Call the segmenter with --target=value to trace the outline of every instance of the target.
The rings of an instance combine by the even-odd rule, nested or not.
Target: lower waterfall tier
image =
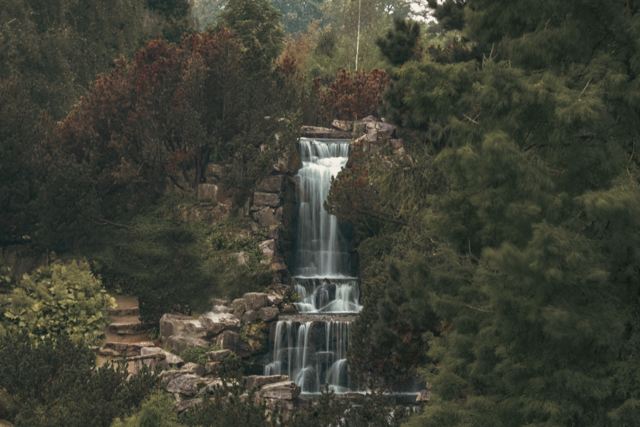
[[[290,379],[300,386],[303,393],[319,393],[327,382],[336,393],[351,392],[346,362],[347,350],[350,339],[350,331],[351,319],[347,321],[346,316],[339,316],[342,320],[334,320],[316,319],[310,316],[293,316],[301,319],[282,320],[278,321],[272,333],[272,362],[265,366],[264,375],[288,375]]]

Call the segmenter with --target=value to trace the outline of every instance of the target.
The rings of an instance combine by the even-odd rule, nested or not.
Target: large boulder
[[[264,307],[258,310],[258,316],[265,322],[271,321],[276,319],[278,317],[279,313],[279,312],[278,308],[274,307]]]
[[[275,250],[275,241],[274,239],[270,239],[262,242],[258,245],[261,251],[266,257],[271,258],[274,256]]]
[[[251,349],[248,343],[243,340],[238,333],[231,331],[224,331],[219,334],[216,340],[216,344],[221,348],[230,350],[236,353],[240,357],[246,357],[251,355]]]
[[[252,213],[253,218],[263,227],[267,227],[280,224],[276,216],[276,211],[269,207],[265,207],[255,212]]]
[[[164,344],[169,347],[176,351],[177,353],[181,353],[188,348],[203,348],[211,346],[211,342],[201,338],[189,336],[184,336],[174,335],[165,340]]]
[[[279,207],[282,203],[282,197],[278,194],[262,192],[254,192],[253,205],[258,208],[266,206],[273,207]]]
[[[203,366],[196,363],[188,362],[190,363],[185,363],[179,370],[185,372],[185,374],[194,374],[200,376],[204,376],[205,374],[205,369]]]
[[[206,335],[210,338],[218,334],[223,330],[229,330],[238,331],[241,325],[241,323],[239,319],[231,313],[217,313],[209,312],[200,316],[199,320],[206,331]]]
[[[234,311],[233,312],[233,316],[237,318],[241,318],[245,311],[246,312],[244,299],[235,299],[232,303],[231,305]]]
[[[283,296],[280,295],[275,293],[270,293],[269,295],[268,293],[268,298],[271,305],[275,305],[275,306],[279,305],[284,301]]]
[[[207,360],[210,362],[222,362],[226,357],[230,355],[231,351],[229,350],[216,350],[218,351],[213,351],[206,353]]]
[[[256,322],[258,319],[258,314],[256,311],[250,310],[245,312],[242,316],[242,321],[246,324],[250,324]]]
[[[199,390],[212,385],[217,382],[216,380],[204,378],[195,374],[185,374],[177,377],[167,383],[166,391],[170,393],[175,393],[187,396],[194,396],[198,394]]]
[[[266,398],[282,400],[294,400],[299,396],[301,392],[301,388],[292,381],[284,381],[271,384],[264,385],[260,390],[260,395],[262,398]]]
[[[199,184],[197,188],[197,192],[198,200],[202,202],[210,202],[217,201],[218,191],[218,187],[214,184]]]
[[[184,360],[180,357],[172,353],[166,351],[158,347],[145,347],[141,349],[141,356],[151,355],[158,354],[164,354],[165,358],[159,364],[168,369],[171,365],[180,366],[184,365]],[[143,359],[144,365],[151,366],[153,362],[153,359]]]
[[[179,402],[176,402],[175,411],[179,414],[180,414],[185,411],[190,407],[192,406],[201,405],[204,399],[200,398],[195,398],[197,399],[193,399],[183,400]]]
[[[160,336],[163,342],[172,336],[192,336],[202,338],[206,337],[206,329],[198,320],[186,315],[172,313],[168,313],[163,315],[159,322]]]
[[[247,293],[243,295],[243,299],[245,303],[246,310],[251,310],[256,311],[263,307],[269,306],[269,301],[267,293],[259,293],[253,292],[255,293]]]
[[[416,402],[429,402],[431,399],[431,394],[430,390],[426,389],[423,389],[419,394],[416,399]]]
[[[246,377],[246,389],[251,390],[256,387],[259,388],[265,385],[270,384],[284,382],[289,380],[288,375],[270,375],[266,376],[260,375],[252,375]]]
[[[328,128],[310,126],[302,126],[302,136],[309,138],[329,138],[350,139],[352,133]]]
[[[271,193],[278,193],[282,192],[284,185],[283,186],[284,180],[284,175],[278,174],[280,175],[270,175],[265,178],[257,185],[256,190],[260,192]]]

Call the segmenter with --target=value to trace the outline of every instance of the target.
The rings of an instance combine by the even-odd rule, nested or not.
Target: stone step
[[[131,343],[125,342],[115,342],[113,341],[104,343],[102,347],[99,350],[99,354],[107,356],[123,356],[126,352],[127,356],[139,356],[141,352],[141,348],[148,347],[153,347],[155,346],[154,342],[150,341],[144,341]]]
[[[130,307],[126,308],[120,308],[110,309],[109,311],[109,315],[112,316],[116,317],[127,316],[139,316],[140,312],[139,311],[139,307]]]
[[[108,332],[121,335],[134,335],[146,332],[146,325],[141,322],[113,322],[108,327]]]

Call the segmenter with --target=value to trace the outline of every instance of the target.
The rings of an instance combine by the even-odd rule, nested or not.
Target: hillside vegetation
[[[432,22],[426,23],[402,0],[384,1],[150,0],[112,1],[20,0],[0,2],[0,352],[13,365],[0,369],[0,416],[18,425],[151,425],[161,418],[166,425],[274,425],[277,421],[233,386],[199,409],[174,418],[170,403],[152,391],[158,381],[146,370],[128,380],[124,367],[96,367],[90,347],[98,335],[115,292],[136,295],[144,321],[156,322],[163,313],[203,311],[211,297],[233,297],[267,288],[275,278],[258,247],[269,231],[256,225],[243,210],[257,183],[294,152],[303,125],[330,126],[333,119],[350,121],[373,115],[397,126],[405,156],[391,157],[354,143],[348,165],[333,181],[325,209],[356,230],[363,308],[353,326],[348,362],[353,380],[376,391],[392,390],[417,379],[428,382],[433,397],[420,414],[387,419],[381,401],[350,411],[328,393],[285,425],[340,425],[517,426],[632,426],[640,423],[640,163],[634,141],[640,138],[640,6],[633,1],[428,0]],[[224,172],[219,184],[225,194],[205,202],[219,217],[202,219],[196,188],[206,181],[210,163]],[[47,265],[21,272],[17,260],[39,258]]]

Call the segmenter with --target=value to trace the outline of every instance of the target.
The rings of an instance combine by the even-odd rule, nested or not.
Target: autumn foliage
[[[338,75],[337,80],[331,84],[329,88],[324,90],[320,90],[320,80],[315,78],[314,83],[320,94],[320,99],[323,116],[329,119],[335,118],[343,120],[351,120],[371,115],[377,115],[377,111],[381,101],[381,95],[384,91],[389,81],[387,74],[384,70],[374,69],[368,73],[364,70],[352,73],[342,69]]]
[[[101,218],[123,213],[112,211],[110,207],[116,205],[133,209],[148,199],[160,196],[168,183],[186,190],[203,181],[207,163],[211,160],[223,161],[234,156],[241,159],[242,164],[232,170],[242,170],[242,175],[234,182],[241,186],[249,185],[244,181],[254,178],[245,164],[257,159],[260,145],[274,141],[273,135],[287,125],[280,122],[263,120],[265,116],[279,112],[278,100],[271,92],[276,89],[277,73],[247,58],[234,31],[223,28],[216,33],[206,33],[186,36],[181,45],[168,43],[158,38],[137,53],[130,64],[121,56],[110,74],[102,74],[94,84],[91,91],[58,127],[61,147],[79,165],[84,165],[92,171],[90,177],[96,197],[102,206],[91,216]],[[274,149],[264,155],[275,156]]]

